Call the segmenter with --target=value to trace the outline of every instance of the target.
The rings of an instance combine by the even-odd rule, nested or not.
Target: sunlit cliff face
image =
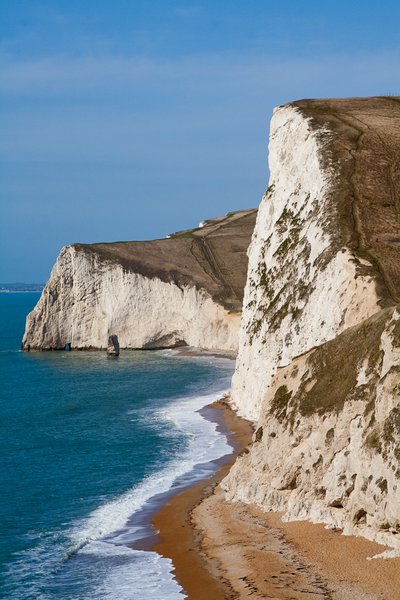
[[[277,109],[271,123],[270,156],[271,178],[269,188],[262,200],[249,253],[249,264],[232,397],[241,414],[257,421],[253,444],[243,452],[222,484],[228,499],[255,503],[267,510],[283,511],[285,520],[307,519],[343,529],[347,533],[362,535],[399,549],[400,513],[397,499],[400,482],[400,421],[399,417],[400,379],[399,291],[400,287],[400,217],[397,207],[400,176],[397,159],[400,148],[400,103],[390,98],[300,101]]]

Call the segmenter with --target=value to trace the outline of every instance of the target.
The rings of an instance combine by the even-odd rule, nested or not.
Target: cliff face
[[[400,547],[399,471],[400,445],[400,396],[399,313],[395,307],[400,299],[400,100],[395,98],[301,101],[275,109],[271,125],[270,150],[271,181],[261,204],[249,252],[249,265],[232,398],[242,414],[257,421],[254,443],[238,460],[223,485],[229,499],[255,502],[268,510],[283,511],[286,519],[306,518],[327,523]]]
[[[75,244],[62,250],[36,308],[28,315],[22,349],[60,349],[69,343],[73,349],[106,348],[109,334],[117,335],[121,348],[149,348],[170,347],[184,344],[211,349],[236,350],[241,306],[247,266],[246,252],[254,226],[256,210],[249,210],[230,214],[223,218],[206,221],[200,228],[172,234],[168,239],[145,242],[123,242],[87,245]]]

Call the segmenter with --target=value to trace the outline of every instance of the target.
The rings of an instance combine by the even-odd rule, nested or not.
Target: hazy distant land
[[[18,282],[16,283],[0,283],[0,293],[11,292],[25,292],[42,291],[44,284],[40,283],[22,283]]]

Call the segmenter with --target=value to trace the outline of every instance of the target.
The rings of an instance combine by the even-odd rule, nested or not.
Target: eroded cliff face
[[[107,348],[108,335],[117,335],[121,348],[158,348],[186,345],[218,350],[236,351],[242,298],[247,266],[246,251],[254,225],[256,210],[235,212],[223,218],[207,221],[199,229],[175,233],[168,239],[151,242],[133,242],[85,245],[75,244],[62,250],[36,307],[28,316],[22,348],[33,350],[62,349],[68,343],[72,349]]]
[[[293,104],[276,109],[272,119],[269,154],[271,176],[269,187],[261,202],[249,253],[249,271],[245,291],[238,360],[233,383],[232,396],[244,417],[257,418],[263,398],[277,369],[289,364],[293,358],[334,337],[348,327],[371,315],[379,309],[376,282],[379,278],[368,256],[359,256],[350,245],[351,234],[348,222],[342,223],[343,217],[337,199],[339,180],[345,178],[352,155],[344,152],[340,162],[334,163],[332,147],[336,141],[335,134],[326,125],[319,128]],[[343,211],[352,208],[345,205]]]
[[[343,528],[348,533],[359,533],[400,549],[400,486],[400,396],[399,299],[400,281],[400,165],[398,159],[400,147],[400,102],[396,98],[302,101],[278,108],[272,119],[270,145],[271,183],[261,203],[249,252],[249,272],[246,286],[238,356],[232,391],[233,401],[243,415],[256,421],[254,442],[240,457],[223,484],[229,499],[256,503],[268,510],[284,511],[284,519],[309,519]]]
[[[252,446],[241,455],[223,483],[228,498],[261,505],[265,510],[283,511],[285,520],[307,519],[343,529],[344,533],[361,535],[400,549],[400,443],[400,313],[395,309],[385,309],[357,326],[344,332],[335,339],[296,359],[288,366],[279,370],[272,381],[270,395],[264,402]]]

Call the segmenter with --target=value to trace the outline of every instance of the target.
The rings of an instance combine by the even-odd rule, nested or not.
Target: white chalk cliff
[[[388,544],[400,551],[400,160],[400,98],[382,98],[300,101],[277,108],[272,117],[269,152],[271,180],[260,206],[250,246],[246,287],[247,250],[257,211],[243,211],[201,223],[199,229],[176,233],[165,240],[103,244],[75,244],[63,249],[36,308],[29,314],[22,346],[26,350],[61,349],[67,344],[76,349],[107,347],[108,336],[117,335],[121,348],[159,348],[186,344],[209,349],[236,350],[240,340],[231,398],[239,413],[256,423],[253,443],[241,453],[222,485],[229,500],[255,503],[267,510],[283,511],[284,519],[310,519]]]
[[[247,263],[246,252],[254,226],[256,210],[232,213],[223,218],[206,221],[201,228],[173,234],[167,239],[148,242],[124,242],[90,245],[76,244],[63,248],[35,309],[28,315],[23,344],[25,350],[63,349],[68,343],[72,349],[106,349],[109,335],[117,335],[121,348],[149,348],[172,347],[183,344],[214,350],[237,350],[237,340]]]
[[[267,510],[283,511],[285,519],[308,519],[344,529],[346,533],[360,534],[400,549],[400,309],[396,308],[400,298],[400,170],[398,158],[400,147],[400,100],[395,97],[339,100],[301,101],[277,108],[272,118],[269,151],[271,182],[261,202],[249,252],[249,264],[232,397],[241,414],[257,422],[253,443],[243,452],[222,484],[228,499],[255,503]]]

